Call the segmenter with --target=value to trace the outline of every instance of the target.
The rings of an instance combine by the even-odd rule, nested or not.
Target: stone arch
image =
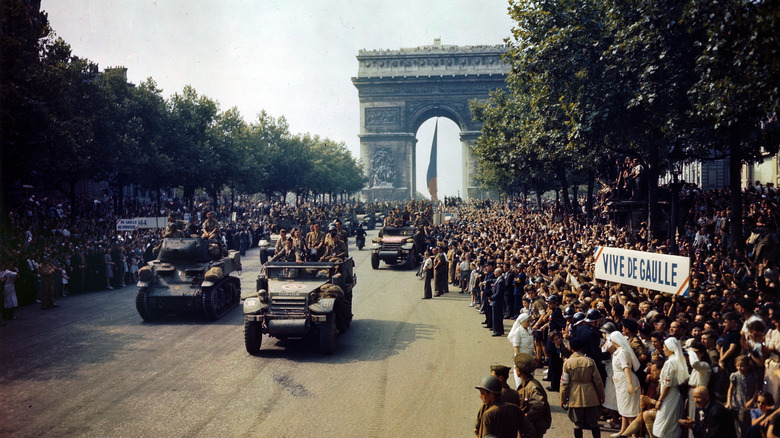
[[[369,200],[409,200],[416,194],[415,180],[416,156],[416,132],[425,121],[433,117],[447,117],[459,127],[463,153],[463,185],[461,193],[467,198],[477,196],[478,190],[474,183],[476,161],[471,152],[471,146],[480,133],[480,125],[474,121],[469,108],[469,101],[488,99],[490,90],[506,88],[505,79],[510,68],[502,62],[501,56],[509,49],[505,46],[443,46],[436,40],[433,45],[407,49],[380,51],[360,51],[358,76],[352,80],[359,93],[361,158],[369,183],[362,196]]]

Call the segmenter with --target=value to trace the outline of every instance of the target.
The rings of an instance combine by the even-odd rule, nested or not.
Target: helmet
[[[617,328],[615,324],[611,321],[607,321],[601,326],[600,330],[602,333],[609,334],[617,330]]]
[[[573,316],[574,324],[577,324],[583,321],[586,317],[585,313],[581,312],[576,312]]]
[[[594,322],[603,317],[602,313],[597,309],[589,309],[586,315],[585,322]]]
[[[328,227],[328,231],[335,231],[337,229],[335,224],[333,223],[331,223]]]
[[[575,312],[575,310],[573,306],[568,306],[564,309],[563,316],[566,318],[571,318],[574,316]]]
[[[486,376],[481,379],[480,385],[474,387],[477,389],[483,389],[492,393],[496,394],[500,394],[502,389],[500,381],[496,377],[492,376]]]

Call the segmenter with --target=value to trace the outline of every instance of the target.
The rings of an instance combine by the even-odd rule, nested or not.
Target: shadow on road
[[[372,361],[380,362],[401,352],[414,342],[421,339],[430,339],[437,329],[434,325],[382,320],[361,319],[353,321],[349,330],[338,337],[336,352],[330,356],[323,355],[319,352],[318,337],[314,334],[305,339],[293,338],[282,340],[263,336],[263,345],[257,358],[270,359],[285,359],[300,362],[328,363],[337,364]]]

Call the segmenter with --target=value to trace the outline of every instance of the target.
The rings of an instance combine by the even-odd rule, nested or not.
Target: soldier
[[[299,250],[294,247],[292,237],[288,236],[285,240],[285,247],[278,251],[270,261],[272,262],[277,261],[302,263],[302,256]]]
[[[185,237],[183,230],[178,222],[175,218],[173,214],[168,214],[168,222],[165,231],[163,235],[164,238],[181,238]]]
[[[522,438],[534,438],[535,434],[533,426],[517,405],[501,401],[501,382],[494,376],[485,376],[476,388],[480,391],[480,398],[483,403],[476,418],[474,434],[479,438],[490,437],[505,438],[516,438],[519,433]]]
[[[509,387],[507,382],[509,374],[510,368],[503,365],[492,365],[490,369],[490,375],[497,378],[501,383],[501,390],[500,399],[506,403],[511,403],[519,406],[521,403],[520,397],[517,391]]]
[[[347,231],[343,229],[342,221],[337,218],[334,222],[336,229],[337,235],[345,244],[346,252],[348,256],[349,234]]]
[[[602,378],[593,359],[583,354],[584,341],[576,337],[570,341],[570,347],[573,353],[564,363],[561,384],[561,407],[568,410],[568,416],[574,424],[574,438],[583,438],[583,429],[590,429],[594,438],[600,437],[599,419],[601,415],[601,407],[605,398],[604,388]]]
[[[215,239],[219,233],[219,224],[217,220],[213,218],[213,212],[210,211],[205,214],[207,218],[204,222],[202,226],[203,229],[202,238],[208,240]]]
[[[56,307],[60,307],[55,303],[54,296],[54,289],[53,284],[55,267],[52,263],[49,256],[46,254],[38,268],[38,272],[41,278],[41,287],[39,297],[41,304],[41,309],[44,310]]]
[[[551,411],[545,390],[543,389],[542,384],[533,377],[533,373],[536,367],[535,359],[530,355],[523,353],[519,353],[514,356],[515,369],[516,375],[522,379],[517,391],[521,401],[520,406],[522,411],[533,425],[536,432],[536,437],[541,438],[551,425]]]
[[[336,225],[332,224],[329,227],[328,234],[325,240],[325,250],[323,255],[320,259],[320,261],[329,261],[334,262],[343,260],[348,256],[345,242],[340,239],[337,235]]]
[[[325,245],[326,233],[322,232],[320,223],[316,222],[311,222],[311,231],[306,236],[306,243],[309,250],[308,258],[312,260],[319,260],[325,252]]]

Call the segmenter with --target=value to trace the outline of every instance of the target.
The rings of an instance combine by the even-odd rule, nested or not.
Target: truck
[[[352,306],[353,290],[357,282],[357,277],[354,273],[354,259],[347,258],[342,261],[322,262],[269,262],[263,265],[257,279],[256,291],[251,291],[242,295],[244,317],[244,334],[245,348],[249,354],[258,355],[261,349],[262,336],[266,334],[277,339],[300,338],[311,336],[318,336],[320,353],[330,355],[336,350],[336,335],[346,332],[352,322]]]
[[[397,227],[391,226],[386,226],[382,229],[380,237],[373,238],[371,249],[371,265],[373,269],[378,269],[381,260],[390,265],[402,265],[410,270],[418,264],[418,250],[414,238],[416,232],[416,228],[412,226]]]

